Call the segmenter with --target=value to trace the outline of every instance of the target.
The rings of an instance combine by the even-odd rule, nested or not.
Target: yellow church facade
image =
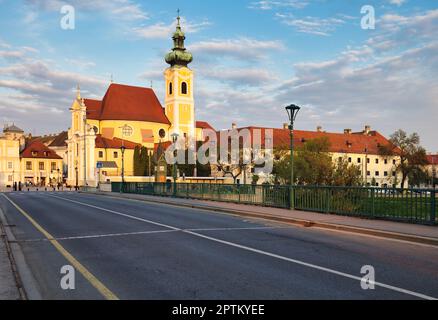
[[[194,83],[194,73],[187,65],[192,61],[192,54],[185,49],[184,44],[185,36],[181,29],[179,16],[176,29],[173,35],[173,48],[165,57],[165,61],[170,65],[164,72],[165,93],[163,106],[160,102],[152,88],[139,87],[121,84],[111,83],[101,100],[82,98],[79,87],[71,108],[71,125],[69,129],[67,142],[68,148],[67,164],[68,170],[67,184],[75,186],[97,186],[100,182],[113,181],[120,181],[123,173],[125,181],[141,181],[141,177],[134,177],[134,151],[136,147],[146,147],[148,154],[154,153],[159,143],[167,143],[172,140],[172,135],[177,133],[179,137],[189,140],[202,140],[202,130],[207,127],[211,127],[207,122],[195,122]],[[143,177],[144,182],[152,179]]]

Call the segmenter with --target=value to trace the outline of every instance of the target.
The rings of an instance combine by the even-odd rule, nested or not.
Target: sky
[[[102,99],[111,80],[119,83],[153,88],[162,103],[164,99],[163,71],[167,66],[163,57],[172,47],[171,35],[175,28],[177,9],[180,9],[183,30],[186,34],[186,47],[195,57],[189,66],[195,73],[195,119],[208,121],[217,129],[231,128],[231,122],[241,126],[281,127],[288,119],[284,107],[292,103],[302,106],[295,127],[304,130],[315,130],[318,125],[328,132],[342,132],[346,127],[359,132],[367,125],[387,136],[399,128],[420,134],[422,145],[430,152],[438,152],[438,2],[429,0],[225,0],[170,0],[164,1],[135,0],[0,0],[0,124],[14,123],[34,135],[60,132],[70,126],[69,108],[75,96],[76,86],[80,85],[82,97]],[[61,22],[65,14],[60,8],[70,4],[75,10],[74,29],[62,28]],[[374,29],[371,25],[369,6],[373,9],[375,17]],[[367,11],[360,11],[367,5]]]

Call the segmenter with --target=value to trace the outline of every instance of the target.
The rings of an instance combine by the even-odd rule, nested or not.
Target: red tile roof
[[[66,140],[68,139],[68,133],[67,131],[63,131],[57,136],[56,137],[49,145],[49,147],[63,147],[67,146]]]
[[[25,158],[58,159],[62,159],[61,157],[57,155],[54,151],[49,148],[40,141],[39,140],[35,140],[30,142],[20,154],[21,158]]]
[[[165,142],[161,142],[162,150],[163,152],[167,150],[167,148],[173,143],[169,141],[163,141]],[[160,143],[155,143],[154,146],[154,154],[156,154],[158,150],[159,144]]]
[[[197,127],[195,128],[208,129],[215,130],[208,122],[204,121],[196,121],[195,126]]]
[[[294,145],[299,146],[309,140],[325,137],[329,140],[330,144],[329,152],[350,153],[361,153],[378,154],[380,146],[388,145],[391,143],[386,138],[376,131],[371,131],[369,135],[361,134],[330,133],[326,132],[294,130]],[[243,129],[248,129],[252,138],[254,130],[261,129],[261,142],[263,146],[265,142],[265,129],[273,129],[273,144],[274,148],[283,147],[288,148],[290,143],[290,131],[288,129],[253,127],[245,127],[243,128],[238,128],[239,131]]]
[[[427,155],[427,160],[429,164],[438,165],[438,154],[434,154],[436,155]]]
[[[123,146],[127,149],[134,149],[137,145],[141,147],[141,145],[134,142],[118,138],[109,139],[109,138],[102,137],[102,135],[98,134],[95,139],[95,147],[97,148],[112,149],[119,149]]]
[[[151,88],[146,88],[112,83],[109,87],[102,101],[88,99],[84,99],[88,111],[87,114],[90,119],[103,120],[121,120],[144,121],[155,122],[159,123],[170,124],[170,122],[166,116],[164,110],[154,92]]]
[[[87,110],[87,117],[88,119],[99,120],[101,111],[102,101],[98,100],[90,99],[84,99],[84,102],[86,106]]]

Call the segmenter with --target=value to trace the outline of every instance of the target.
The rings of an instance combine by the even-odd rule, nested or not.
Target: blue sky
[[[303,106],[296,128],[313,130],[320,125],[324,130],[339,132],[346,128],[360,131],[366,123],[387,136],[398,128],[420,133],[423,145],[430,151],[438,152],[436,128],[438,117],[438,8],[436,1],[406,0],[312,0],[216,1],[62,0],[0,0],[0,122],[14,122],[34,134],[56,132],[68,128],[70,119],[68,109],[74,97],[75,86],[79,82],[84,97],[101,98],[113,75],[114,82],[142,86],[153,86],[159,99],[163,99],[163,71],[167,66],[162,58],[172,45],[170,37],[174,27],[177,7],[181,10],[183,29],[186,33],[186,47],[194,54],[194,61],[190,66],[196,74],[195,98],[197,119],[208,121],[218,129],[229,127],[235,121],[239,126],[254,125],[280,127],[287,118],[283,106],[291,102]],[[70,3],[76,10],[75,30],[62,30],[60,7]],[[361,29],[361,8],[366,4],[374,7],[376,18],[375,30]]]

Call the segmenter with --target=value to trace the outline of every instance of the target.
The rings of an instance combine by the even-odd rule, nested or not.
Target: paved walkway
[[[259,215],[267,217],[293,219],[305,221],[311,224],[328,224],[348,227],[369,229],[391,233],[410,235],[416,237],[424,237],[431,238],[435,241],[438,241],[438,226],[419,225],[399,222],[365,219],[361,218],[337,215],[284,209],[232,203],[189,199],[142,195],[134,194],[126,194],[102,192],[95,192],[99,194],[105,194],[120,197],[166,203],[170,204],[199,207],[215,210],[246,213]]]
[[[3,232],[2,228],[0,228],[0,300],[19,300],[20,296],[15,280],[12,270],[5,243],[6,239]]]

